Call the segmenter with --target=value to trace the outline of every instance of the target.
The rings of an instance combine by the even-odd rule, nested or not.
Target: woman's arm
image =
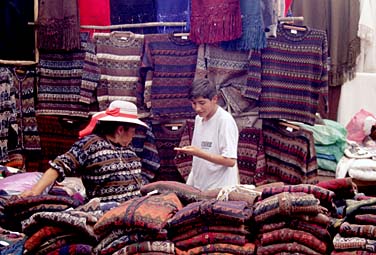
[[[49,185],[53,184],[58,177],[58,171],[52,168],[50,168],[46,170],[46,171],[42,176],[40,180],[29,190],[25,191],[19,195],[22,197],[41,195],[42,193]]]

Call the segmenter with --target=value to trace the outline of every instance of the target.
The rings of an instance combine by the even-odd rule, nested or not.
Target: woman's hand
[[[24,191],[20,194],[18,196],[22,198],[32,196],[36,196],[41,194],[37,194],[39,193],[33,190],[26,190]]]

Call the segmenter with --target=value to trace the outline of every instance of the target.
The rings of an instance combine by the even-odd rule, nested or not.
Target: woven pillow
[[[245,192],[233,191],[228,194],[228,196],[227,200],[230,201],[243,201],[247,202],[248,206],[251,208],[258,199],[260,195],[260,192]],[[219,187],[218,189],[208,190],[202,191],[198,199],[199,201],[212,199],[216,199],[221,190]]]
[[[132,228],[140,230],[150,231],[155,233],[161,231],[165,226],[170,218],[174,216],[176,212],[183,208],[183,207],[177,196],[173,193],[168,194],[154,195],[134,198],[123,203],[119,206],[107,211],[98,221],[94,226],[94,232],[97,234],[102,236],[115,229]]]
[[[171,193],[171,192],[176,194],[182,203],[182,204],[186,205],[192,202],[194,202],[198,201],[198,200],[201,190],[187,184],[174,181],[158,181],[156,182],[150,183],[143,186],[140,190],[141,194],[144,195],[148,194],[149,192],[156,191],[161,194]]]

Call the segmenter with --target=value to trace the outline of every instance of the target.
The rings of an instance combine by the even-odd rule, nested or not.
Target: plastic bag
[[[363,109],[362,109],[357,113],[355,114],[349,122],[346,127],[347,131],[347,139],[358,143],[362,143],[363,139],[368,135],[369,135],[370,130],[366,131],[364,130],[365,124],[364,126],[367,117],[370,117],[376,120],[376,116],[369,112]]]
[[[0,180],[0,189],[8,193],[6,194],[13,195],[17,195],[23,192],[23,191],[31,189],[39,180],[42,177],[43,173],[39,172],[28,172],[24,173],[20,173],[12,175]],[[48,187],[43,192],[43,194],[47,194],[49,190],[52,187]]]

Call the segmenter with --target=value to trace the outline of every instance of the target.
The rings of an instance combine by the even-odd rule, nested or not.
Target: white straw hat
[[[97,121],[112,121],[119,122],[130,123],[146,127],[148,127],[147,124],[138,119],[137,110],[136,105],[130,102],[118,100],[111,102],[111,103],[106,111],[102,111],[97,113],[93,115],[89,124],[82,130],[79,133],[80,138],[91,133],[94,129]]]

